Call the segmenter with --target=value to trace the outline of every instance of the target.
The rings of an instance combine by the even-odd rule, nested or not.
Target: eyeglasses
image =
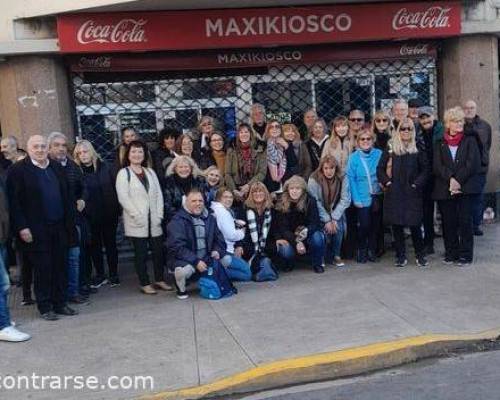
[[[362,122],[365,120],[362,118],[349,118],[349,121],[354,122]]]
[[[368,141],[372,141],[372,138],[370,137],[362,137],[364,138],[359,138],[360,143],[361,142]]]
[[[382,119],[376,119],[375,122],[378,123],[384,122],[384,123],[388,122],[388,119],[384,119],[386,118]]]
[[[411,127],[400,127],[399,131],[402,132],[409,132],[413,130]]]

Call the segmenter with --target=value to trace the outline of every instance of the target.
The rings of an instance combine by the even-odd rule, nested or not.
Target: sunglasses
[[[364,138],[360,138],[359,141],[361,142],[368,141],[372,141],[372,138],[370,137],[362,137]]]
[[[362,118],[349,118],[349,121],[354,122],[362,122],[365,120]]]
[[[375,122],[379,123],[384,122],[384,123],[388,122],[388,119],[384,119],[386,118],[382,119],[376,119]]]
[[[409,132],[413,130],[411,127],[402,127],[398,130],[401,132]]]

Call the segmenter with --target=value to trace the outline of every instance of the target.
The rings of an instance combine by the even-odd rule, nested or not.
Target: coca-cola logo
[[[92,20],[88,20],[81,25],[77,34],[77,39],[80,44],[97,43],[133,43],[146,42],[147,40],[144,27],[148,21],[145,19],[135,19],[130,18],[126,19],[122,19],[115,24],[99,24]]]
[[[427,44],[417,44],[415,45],[402,45],[400,49],[400,54],[403,56],[426,55],[427,56],[429,48],[428,50],[429,45]]]
[[[95,68],[99,69],[103,68],[110,68],[111,66],[111,57],[107,56],[100,56],[96,57],[81,57],[78,62],[78,66],[82,68]]]
[[[446,28],[450,26],[449,20],[451,8],[446,8],[438,6],[431,6],[427,10],[414,12],[410,11],[406,8],[402,8],[395,13],[392,23],[393,30],[412,29],[431,29]]]

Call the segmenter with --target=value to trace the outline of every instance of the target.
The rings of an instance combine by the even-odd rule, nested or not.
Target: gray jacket
[[[308,183],[308,191],[316,200],[320,218],[323,224],[325,224],[333,220],[338,221],[342,218],[346,209],[350,206],[351,201],[351,197],[348,180],[345,175],[342,179],[341,191],[339,200],[332,210],[326,210],[323,204],[323,195],[321,187],[317,181],[312,177],[309,178]]]

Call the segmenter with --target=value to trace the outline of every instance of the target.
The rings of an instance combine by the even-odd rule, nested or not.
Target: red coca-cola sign
[[[147,19],[124,18],[114,24],[100,24],[91,19],[88,20],[81,25],[77,33],[77,41],[83,45],[91,43],[126,43],[147,42],[144,26],[147,22]]]
[[[87,52],[182,50],[235,48],[261,46],[296,45],[401,39],[444,37],[460,34],[461,1],[434,1],[432,2],[359,4],[276,8],[207,10],[130,13],[76,14],[59,16],[57,21],[60,48],[62,52],[78,53]]]

